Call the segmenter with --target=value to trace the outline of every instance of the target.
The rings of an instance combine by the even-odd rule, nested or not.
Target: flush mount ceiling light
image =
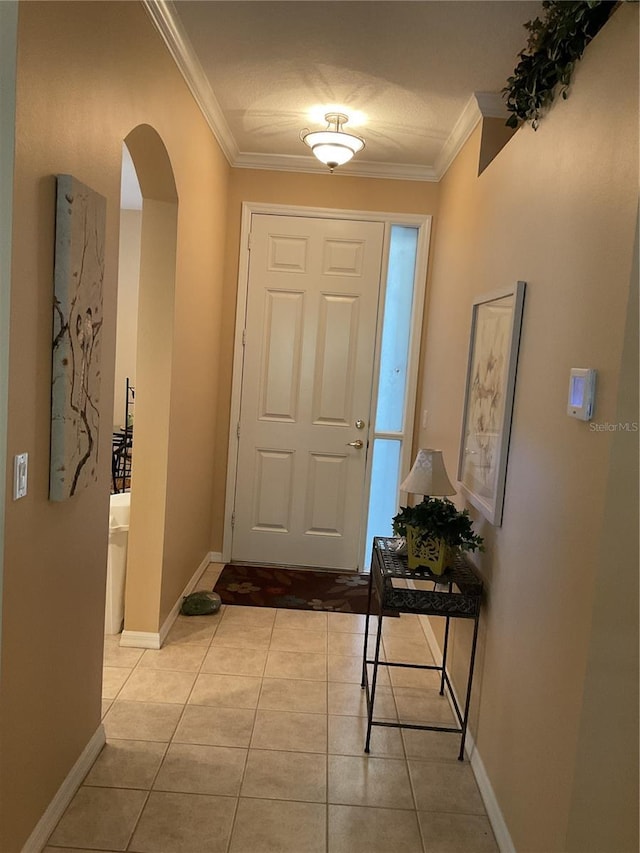
[[[357,153],[365,147],[365,141],[360,137],[344,131],[341,127],[349,121],[347,115],[340,113],[326,113],[325,118],[328,125],[325,130],[312,132],[306,127],[300,133],[301,140],[309,146],[318,160],[328,166],[332,173],[337,166],[346,164]]]

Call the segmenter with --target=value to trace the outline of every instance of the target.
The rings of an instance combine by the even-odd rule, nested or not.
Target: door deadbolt
[[[361,419],[357,419],[355,423],[355,427],[360,430],[364,429],[365,425],[365,421]]]

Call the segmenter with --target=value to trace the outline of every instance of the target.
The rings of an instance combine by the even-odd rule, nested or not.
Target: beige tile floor
[[[103,714],[107,743],[48,841],[45,853],[85,853],[90,850],[148,853],[390,853],[494,853],[498,850],[469,764],[457,762],[458,736],[451,734],[374,727],[370,756],[363,752],[367,711],[359,682],[365,618],[359,615],[228,606],[212,617],[179,617],[160,651],[119,648],[118,637],[105,638]],[[426,722],[452,719],[447,700],[439,696],[433,672],[382,669],[375,716]],[[385,620],[383,642],[390,659],[429,663],[432,659],[419,620],[412,615]],[[221,568],[212,564],[197,586],[211,589]]]

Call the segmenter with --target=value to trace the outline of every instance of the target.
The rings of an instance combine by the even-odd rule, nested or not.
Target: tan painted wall
[[[602,760],[610,741],[613,754],[637,763],[637,672],[632,655],[620,656],[624,638],[637,637],[637,584],[626,585],[625,564],[637,575],[637,435],[624,433],[596,432],[565,414],[570,367],[594,367],[599,371],[595,422],[616,422],[637,204],[638,170],[637,8],[625,3],[598,36],[577,68],[569,100],[558,103],[536,131],[523,127],[478,178],[479,128],[442,181],[432,267],[423,389],[418,409],[428,408],[431,419],[420,443],[444,448],[447,465],[456,471],[472,298],[520,279],[528,281],[502,528],[493,529],[479,518],[478,528],[487,538],[487,551],[481,562],[488,585],[472,726],[482,759],[518,853],[581,850],[579,839],[607,837],[607,846],[587,848],[620,852],[637,848],[637,791],[631,777],[625,811],[614,804],[622,782],[596,785],[603,798],[595,802],[584,796],[589,772],[614,769]],[[617,545],[615,564],[603,563],[604,548],[615,531],[615,513],[628,506],[635,533]],[[594,595],[602,589],[605,574],[620,590],[612,599],[628,593],[636,605],[617,610],[612,600],[602,606]],[[454,666],[459,686],[468,648],[469,631],[457,631]],[[630,708],[622,712],[610,698],[608,678],[616,683],[615,696],[629,695]],[[625,467],[635,472],[636,493],[626,491]],[[596,646],[589,651],[594,623],[597,627]],[[605,678],[606,661],[617,669]]]
[[[117,330],[113,422],[115,429],[124,426],[126,395],[126,378],[135,386],[138,307],[138,299],[140,260],[140,246],[142,215],[140,210],[124,210],[120,211],[119,256],[117,303]]]
[[[210,547],[212,480],[215,452],[217,371],[228,166],[140,3],[31,3],[20,5],[9,397],[8,458],[23,450],[29,451],[29,495],[7,506],[5,530],[1,705],[2,716],[0,801],[2,809],[0,849],[5,853],[18,852],[99,724],[115,335],[121,147],[126,134],[142,122],[153,126],[165,142],[174,171],[179,200],[168,477],[173,495],[167,505],[160,611],[154,614],[155,631]],[[53,247],[56,173],[70,173],[108,198],[101,402],[102,423],[100,483],[61,505],[48,502]]]
[[[8,405],[8,366],[9,362],[11,259],[11,238],[13,203],[13,180],[14,168],[13,145],[15,130],[15,98],[17,35],[17,4],[3,3],[0,7],[0,300],[0,485],[0,517],[4,518],[5,502],[9,497],[5,490],[6,470],[5,448]],[[4,541],[4,526],[0,525],[0,652],[2,625],[2,588]]]
[[[22,4],[20,25],[8,454],[30,451],[30,496],[7,507],[2,652],[1,853],[18,851],[98,725],[107,526],[109,435],[103,434],[101,483],[72,501],[55,506],[47,501],[54,173],[70,172],[108,197],[104,364],[113,364],[121,142],[133,127],[146,121],[159,131],[173,164],[179,198],[176,294],[165,542],[159,611],[151,615],[156,630],[206,550],[220,549],[241,201],[438,214],[422,396],[417,407],[430,409],[429,429],[419,439],[444,447],[451,472],[456,467],[471,297],[519,277],[529,281],[504,523],[494,535],[485,528],[489,548],[482,562],[490,589],[485,610],[474,729],[482,756],[519,852],[577,848],[584,828],[606,819],[607,811],[582,802],[589,772],[602,765],[589,753],[589,738],[613,737],[616,755],[628,741],[623,725],[612,727],[596,649],[589,647],[593,611],[605,660],[618,649],[607,634],[608,607],[594,609],[598,556],[613,528],[604,518],[605,499],[616,496],[615,472],[632,458],[621,435],[595,434],[564,415],[568,368],[592,364],[599,369],[598,420],[616,420],[637,186],[636,8],[623,8],[606,27],[579,66],[572,95],[546,118],[537,134],[523,129],[477,179],[479,131],[470,141],[441,185],[237,170],[230,172],[172,63],[137,3]],[[114,370],[104,368],[102,406],[109,422]],[[464,659],[464,637],[457,636],[456,669]]]
[[[482,119],[482,126],[478,170],[478,175],[483,171],[512,137],[516,131],[512,128],[506,126],[504,119],[487,117]]]
[[[438,199],[438,184],[432,183],[358,178],[337,173],[317,175],[259,170],[233,169],[230,186],[225,275],[224,320],[221,332],[221,351],[226,354],[227,360],[221,364],[219,410],[228,412],[230,408],[233,348],[238,277],[241,206],[243,202],[252,202],[333,209],[374,211],[397,213],[436,214]],[[227,457],[221,454],[216,460],[215,495],[212,535],[213,550],[220,551],[222,547]],[[229,425],[220,418],[216,442],[219,447],[227,447]]]
[[[169,449],[171,426],[171,374],[176,332],[173,307],[176,300],[176,236],[178,209],[174,197],[173,201],[144,200],[141,249],[139,313],[140,321],[136,358],[137,372],[136,411],[132,471],[130,527],[128,539],[124,631],[157,632],[160,613],[166,531],[171,522],[167,512]]]
[[[638,849],[639,767],[638,717],[639,697],[638,682],[639,658],[638,605],[639,598],[638,553],[638,355],[639,351],[638,288],[640,277],[638,265],[638,234],[636,238],[615,422],[625,427],[612,433],[610,463],[596,581],[574,784],[566,849],[572,853],[600,853],[604,850],[634,851]],[[592,815],[595,802],[603,811],[607,820]]]

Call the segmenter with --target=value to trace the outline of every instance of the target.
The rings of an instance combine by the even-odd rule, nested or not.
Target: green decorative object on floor
[[[200,590],[192,593],[184,597],[181,607],[180,614],[190,616],[207,615],[217,612],[221,606],[221,598],[217,593],[207,590]]]

